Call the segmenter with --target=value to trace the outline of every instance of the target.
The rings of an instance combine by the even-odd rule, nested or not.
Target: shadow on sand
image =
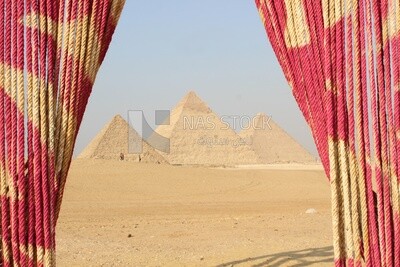
[[[248,266],[257,267],[265,266],[274,267],[287,266],[298,267],[309,266],[313,264],[317,265],[323,263],[333,263],[333,246],[327,246],[329,247],[315,248],[295,251],[285,252],[255,257],[248,258],[225,263],[216,266],[219,267],[229,267],[241,264]]]

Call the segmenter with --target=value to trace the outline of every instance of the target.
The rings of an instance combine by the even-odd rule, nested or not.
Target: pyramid
[[[96,136],[81,153],[77,158],[83,158],[115,160],[120,160],[120,154],[124,153],[124,160],[149,163],[166,163],[166,160],[146,142],[142,142],[142,153],[139,154],[129,153],[128,148],[129,150],[128,142],[141,141],[141,137],[120,115],[116,115]]]
[[[239,135],[234,131],[221,122],[221,119],[193,92],[189,92],[178,104],[172,111],[170,115],[170,120],[168,125],[161,125],[156,129],[156,133],[170,139],[170,153],[162,153],[170,164],[189,165],[194,165],[231,166],[245,164],[256,164],[260,161],[255,153],[249,146],[243,143]]]
[[[249,144],[259,157],[263,164],[274,163],[316,163],[316,158],[312,155],[303,147],[273,121],[264,114],[260,113],[254,117],[252,125],[247,129],[241,131],[240,136]]]

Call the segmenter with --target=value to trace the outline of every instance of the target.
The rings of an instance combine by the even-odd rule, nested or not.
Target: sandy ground
[[[211,169],[203,167],[176,167],[164,165],[141,164],[96,160],[75,160],[72,165],[57,230],[57,258],[59,266],[332,266],[330,199],[329,185],[322,170],[316,169],[306,170],[273,168]],[[306,209],[315,208],[319,213],[306,215]]]

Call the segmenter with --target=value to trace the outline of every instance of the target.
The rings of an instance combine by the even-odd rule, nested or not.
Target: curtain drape
[[[381,1],[377,0],[256,0],[256,4],[271,44],[291,88],[298,105],[311,129],[320,157],[330,181],[332,197],[333,237],[335,260],[336,266],[400,266],[399,172],[400,160],[400,88],[399,80],[400,10],[400,2],[396,0]]]
[[[0,104],[2,111],[0,115],[0,211],[1,251],[0,266],[55,266],[55,229],[76,137],[97,73],[106,53],[125,1],[119,0],[1,0],[0,5]]]

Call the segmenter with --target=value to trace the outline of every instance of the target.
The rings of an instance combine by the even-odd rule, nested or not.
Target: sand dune
[[[292,266],[302,264],[296,266],[331,266],[332,257],[331,238],[330,197],[329,186],[322,170],[209,169],[201,167],[177,167],[166,165],[140,164],[129,162],[78,159],[73,162],[65,194],[64,201],[58,227],[58,266]],[[319,212],[311,215],[304,212],[312,207]]]

